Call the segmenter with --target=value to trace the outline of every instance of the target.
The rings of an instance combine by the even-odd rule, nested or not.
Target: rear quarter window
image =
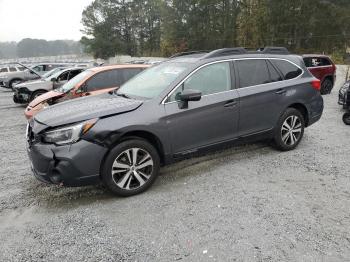
[[[0,73],[8,72],[8,68],[0,68]]]
[[[303,58],[305,64],[308,68],[324,66],[328,66],[332,65],[330,60],[326,58],[314,57],[305,57],[307,58]]]
[[[284,80],[288,80],[293,79],[301,75],[302,74],[302,70],[298,67],[290,62],[283,60],[272,59],[271,61],[274,65],[282,74],[284,78]]]

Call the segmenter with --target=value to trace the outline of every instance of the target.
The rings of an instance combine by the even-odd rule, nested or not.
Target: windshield
[[[66,83],[60,88],[56,89],[55,91],[63,93],[66,93],[73,89],[76,85],[82,81],[87,77],[93,73],[93,71],[89,70],[87,70],[79,74]]]
[[[54,68],[56,69],[53,69],[42,75],[44,76],[42,76],[45,80],[49,80],[48,81],[52,79],[50,78],[57,77],[59,74],[63,69],[59,68]]]
[[[189,65],[184,63],[164,63],[157,66],[152,67],[137,75],[133,78],[121,86],[117,93],[120,94],[124,94],[128,96],[133,96],[151,99],[157,96],[162,92],[183,72],[187,69]]]

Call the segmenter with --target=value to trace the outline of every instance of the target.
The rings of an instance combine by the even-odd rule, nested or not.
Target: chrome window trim
[[[289,62],[301,70],[302,72],[300,75],[294,78],[280,81],[263,84],[251,86],[240,88],[236,88],[226,91],[211,94],[202,96],[204,97],[212,95],[215,95],[236,90],[240,90],[253,87],[262,86],[274,83],[285,82],[295,80],[302,77],[301,76],[306,72],[300,66],[293,62],[287,59],[281,58],[275,58],[267,57],[263,58],[259,57],[260,58],[255,58],[251,57],[253,58],[237,58],[221,60],[207,63],[197,68],[188,75],[177,85],[165,96],[161,103],[161,104],[165,105],[166,104],[178,103],[178,101],[165,102],[176,90],[179,87],[189,78],[195,73],[202,68],[210,65],[219,63],[236,61],[247,60],[277,60]]]
[[[307,67],[307,69],[320,68],[334,67],[332,66],[334,65],[327,65],[325,66],[317,66],[311,67]]]

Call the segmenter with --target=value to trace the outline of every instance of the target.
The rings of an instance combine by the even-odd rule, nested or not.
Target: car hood
[[[53,98],[56,98],[64,95],[64,93],[54,91],[51,91],[47,92],[42,95],[41,95],[33,100],[29,105],[30,107],[34,107],[41,103]]]
[[[143,101],[123,98],[114,95],[108,94],[105,94],[88,97],[80,98],[58,104],[47,108],[36,115],[34,120],[47,126],[54,127],[86,120],[107,116],[115,115],[135,110],[142,105]]]
[[[49,87],[53,83],[50,81],[46,81],[42,79],[38,79],[40,80],[26,81],[26,82],[15,85],[14,88],[17,89],[24,87],[31,89],[33,87],[40,89],[39,88]]]

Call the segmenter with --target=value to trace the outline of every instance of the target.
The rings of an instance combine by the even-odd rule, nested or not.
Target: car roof
[[[331,58],[329,56],[321,54],[305,54],[301,56],[304,58],[314,57],[323,58]]]
[[[135,68],[139,68],[143,69],[151,67],[151,65],[143,64],[121,64],[117,65],[111,65],[96,67],[88,69],[88,70],[96,72],[96,73],[99,72],[116,69],[120,69]]]
[[[64,68],[60,71],[63,72],[75,70],[86,70],[86,68],[80,67],[70,67],[68,68]]]
[[[173,58],[166,61],[165,62],[193,63],[194,64],[201,63],[205,63],[226,60],[230,60],[261,58],[261,59],[265,58],[266,59],[270,58],[271,59],[275,58],[282,59],[286,59],[292,62],[299,64],[299,61],[302,61],[301,56],[293,54],[265,54],[258,52],[248,52],[250,53],[233,55],[224,56],[220,56],[209,58],[205,58],[205,54],[199,55],[191,55]]]

